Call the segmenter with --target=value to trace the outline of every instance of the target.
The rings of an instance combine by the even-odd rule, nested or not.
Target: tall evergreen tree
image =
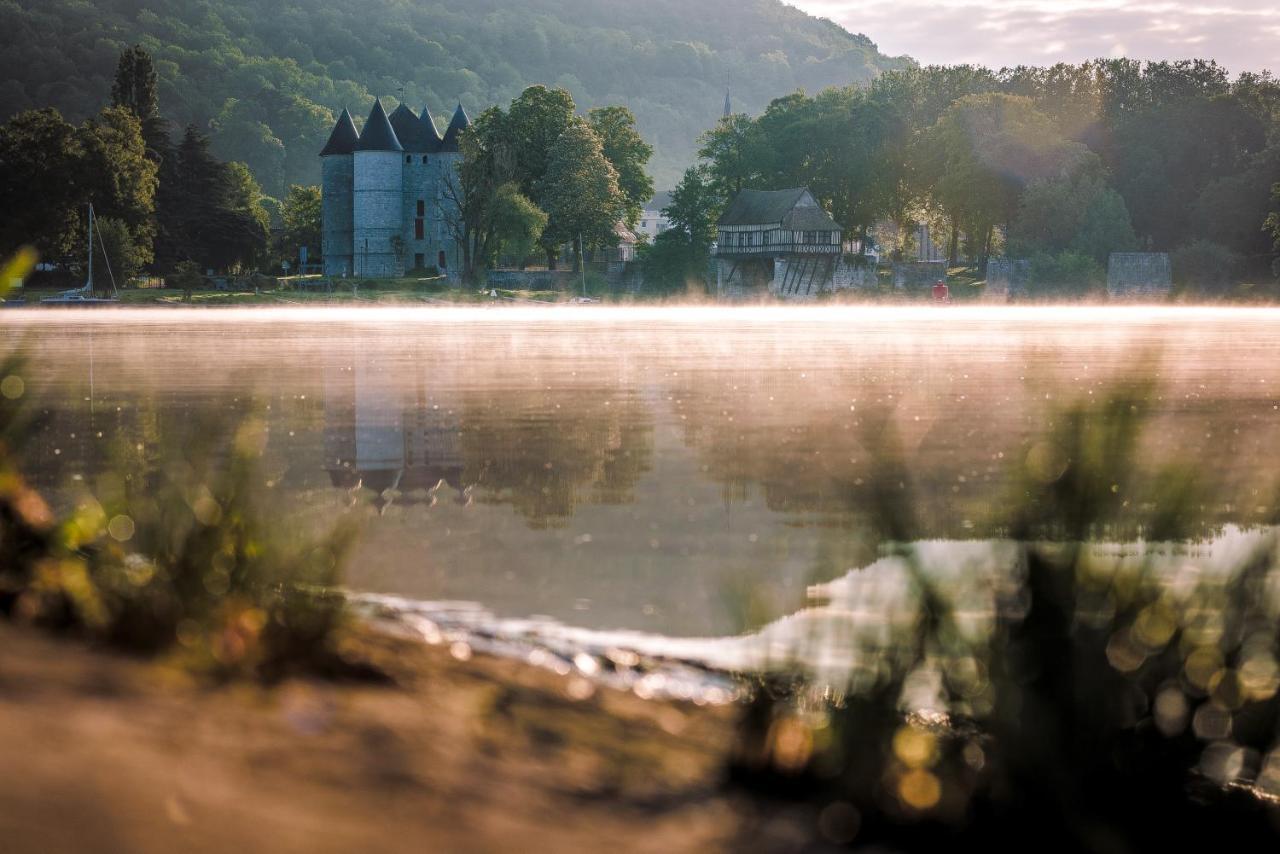
[[[266,243],[268,220],[261,204],[263,194],[242,164],[224,164],[211,153],[209,138],[194,126],[188,126],[176,150],[176,184],[174,198],[176,203],[171,233],[175,261],[194,261],[203,268],[219,270],[250,265],[261,259]]]
[[[118,62],[112,90],[112,98],[114,106],[127,108],[142,121],[159,114],[158,80],[153,61],[149,53],[138,44],[122,52]]]

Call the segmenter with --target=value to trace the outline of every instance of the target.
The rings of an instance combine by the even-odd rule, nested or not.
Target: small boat
[[[84,286],[59,293],[58,295],[41,299],[41,305],[80,307],[89,307],[103,305],[119,305],[118,293],[106,249],[99,231],[98,236],[99,245],[102,249],[107,266],[107,271],[111,280],[113,297],[98,297],[94,295],[93,249],[95,214],[92,203],[89,207],[88,268],[88,278]]]

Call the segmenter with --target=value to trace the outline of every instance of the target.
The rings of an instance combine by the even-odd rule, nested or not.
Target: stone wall
[[[512,270],[488,270],[486,274],[487,287],[508,290],[566,291],[581,287],[581,274],[566,270],[530,270],[526,271]]]
[[[878,267],[874,262],[857,260],[853,258],[842,257],[834,270],[832,281],[832,288],[837,291],[842,290],[874,290],[878,288]]]
[[[821,275],[827,272],[826,261],[820,259],[816,269],[822,281],[805,279],[798,292],[782,293],[783,284],[788,282],[788,273],[794,265],[803,265],[803,260],[785,257],[774,259],[774,275],[768,286],[769,293],[784,299],[812,299],[819,294],[845,290],[875,290],[878,286],[877,267],[872,263],[865,263],[855,257],[840,256],[828,275]],[[808,270],[814,271],[814,260],[810,258]],[[793,277],[800,273],[792,272]]]
[[[1030,261],[1025,259],[993,258],[988,261],[984,297],[989,300],[999,301],[1023,296],[1027,293],[1030,275]]]
[[[323,260],[325,276],[350,276],[353,272],[352,261],[354,235],[353,228],[353,196],[354,164],[352,155],[337,155],[322,158],[322,229],[320,250]]]
[[[770,293],[774,277],[774,259],[733,260],[716,257],[716,293],[719,299],[736,300],[760,298]]]
[[[354,270],[356,276],[377,278],[402,276],[404,272],[404,258],[396,256],[391,238],[403,236],[403,153],[360,151],[354,155]]]
[[[1170,257],[1167,253],[1114,253],[1110,256],[1108,268],[1108,293],[1112,298],[1139,297],[1165,297],[1172,291],[1172,267]]]

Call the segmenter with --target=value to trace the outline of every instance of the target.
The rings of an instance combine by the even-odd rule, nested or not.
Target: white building
[[[643,208],[640,219],[635,230],[636,234],[644,236],[650,244],[660,234],[670,228],[670,222],[663,212],[663,208],[667,207],[670,203],[670,192],[657,193]]]

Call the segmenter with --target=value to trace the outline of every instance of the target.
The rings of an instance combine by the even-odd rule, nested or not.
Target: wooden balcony
[[[777,243],[765,245],[735,246],[717,246],[713,253],[715,257],[731,259],[762,258],[790,255],[819,256],[836,256],[842,254],[843,248],[839,243],[829,244],[799,243]]]

